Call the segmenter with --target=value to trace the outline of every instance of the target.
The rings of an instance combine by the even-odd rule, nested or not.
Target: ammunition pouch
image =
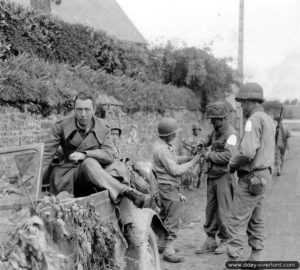
[[[254,174],[256,173],[252,173],[250,174],[249,175],[249,183],[248,188],[249,192],[253,195],[260,195],[264,193],[266,188],[266,186],[268,182],[266,179],[259,175]]]

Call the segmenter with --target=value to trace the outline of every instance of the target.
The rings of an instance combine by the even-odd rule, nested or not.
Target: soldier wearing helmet
[[[275,152],[275,167],[277,176],[281,175],[284,163],[284,158],[286,150],[289,148],[288,141],[291,136],[290,132],[287,128],[283,126],[282,121],[282,116],[278,115],[274,117],[274,118],[276,126],[276,130],[275,141],[276,145]]]
[[[243,248],[244,236],[248,233],[248,243],[252,249],[251,255],[248,260],[253,261],[262,261],[262,251],[264,247],[265,229],[265,225],[263,209],[266,185],[271,180],[272,172],[271,168],[274,162],[275,142],[275,126],[273,121],[269,115],[265,113],[261,104],[264,100],[262,87],[255,82],[243,84],[235,99],[241,104],[246,121],[244,129],[244,133],[237,152],[231,159],[229,163],[229,168],[232,173],[237,171],[238,179],[238,195],[234,196],[230,221],[229,232],[230,235],[227,244],[227,252],[230,260],[237,260],[241,253]]]
[[[176,255],[173,246],[173,241],[177,238],[177,234],[179,227],[179,221],[181,216],[183,203],[186,199],[184,196],[179,193],[179,190],[181,182],[181,175],[185,173],[200,161],[200,155],[196,155],[195,157],[182,157],[176,156],[174,149],[171,143],[175,138],[178,130],[178,126],[176,120],[172,118],[162,118],[158,125],[158,133],[159,139],[154,143],[153,152],[153,170],[157,178],[159,189],[159,193],[161,205],[161,210],[160,215],[168,232],[165,244],[162,248],[164,249],[163,254],[164,260],[174,263],[178,263],[183,261],[183,257]]]
[[[111,123],[110,129],[111,133],[111,137],[112,141],[116,148],[118,153],[119,153],[120,156],[120,140],[122,132],[122,130],[119,124],[113,123],[112,125]]]
[[[228,119],[228,115],[229,111],[227,107],[223,102],[218,101],[211,104],[207,107],[206,117],[210,120],[213,127],[213,130],[206,142],[203,142],[204,146],[211,148],[205,154],[205,158],[208,165],[207,178],[207,194],[206,217],[206,221],[204,225],[204,230],[207,235],[206,241],[204,243],[200,248],[196,250],[196,254],[201,254],[210,252],[214,252],[216,254],[221,254],[226,252],[226,243],[229,237],[228,230],[228,225],[229,215],[231,207],[233,195],[234,176],[229,173],[228,166],[229,161],[237,148],[237,134],[235,130]],[[216,239],[217,234],[219,239],[221,240],[218,246]]]
[[[194,123],[196,124],[193,124],[192,129],[193,135],[196,137],[198,137],[200,131],[202,130],[199,124],[198,123]]]
[[[184,152],[188,153],[187,154],[191,155],[193,150],[198,144],[201,140],[200,134],[201,128],[199,124],[195,122],[192,126],[192,135],[186,140],[182,140],[182,145],[185,150]],[[202,174],[200,166],[200,164],[198,164],[193,167],[193,169],[182,176],[182,184],[188,189],[192,190],[193,184],[198,182],[200,186],[200,179]]]

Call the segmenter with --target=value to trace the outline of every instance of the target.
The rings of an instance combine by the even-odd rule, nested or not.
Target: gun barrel
[[[181,142],[185,145],[189,147],[193,148],[196,147],[190,144],[185,141],[181,140]]]

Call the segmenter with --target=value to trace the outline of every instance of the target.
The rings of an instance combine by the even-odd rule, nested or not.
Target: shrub
[[[4,38],[6,43],[11,46],[10,53],[16,55],[25,52],[33,54],[48,61],[64,62],[74,66],[83,63],[93,69],[102,69],[109,73],[119,75],[125,74],[126,76],[144,79],[146,73],[145,69],[147,61],[147,54],[145,46],[127,42],[123,42],[109,36],[105,33],[100,31],[95,31],[91,28],[77,24],[70,24],[48,15],[42,14],[27,10],[22,7],[0,0],[0,36]]]
[[[54,109],[62,112],[66,112],[70,110],[73,98],[80,91],[89,91],[94,94],[106,93],[113,96],[124,104],[125,109],[129,111],[150,110],[154,110],[158,111],[167,107],[182,107],[192,110],[199,108],[199,101],[191,90],[186,88],[179,88],[169,85],[163,85],[158,83],[152,82],[145,83],[131,78],[111,75],[103,71],[96,71],[84,65],[71,66],[66,64],[50,63],[29,54],[22,54],[16,57],[11,57],[4,62],[0,60],[0,102],[7,103],[22,108],[26,103],[28,108],[32,112],[47,115]]]
[[[226,93],[231,91],[232,84],[236,83],[234,79],[234,72],[227,64],[227,59],[217,59],[207,51],[195,48],[175,48],[172,43],[149,50],[144,46],[127,42],[123,42],[109,36],[102,32],[80,25],[69,24],[48,15],[33,12],[0,0],[0,60],[6,60],[15,66],[10,69],[10,78],[6,78],[5,87],[16,93],[16,97],[21,103],[25,100],[36,104],[37,110],[47,111],[50,107],[57,106],[58,97],[62,97],[64,102],[75,90],[81,88],[99,92],[99,87],[124,102],[129,110],[139,110],[139,108],[159,108],[163,105],[176,107],[180,106],[192,109],[199,108],[204,112],[208,103],[215,100],[223,99]],[[24,66],[21,70],[9,57],[21,55],[23,53],[29,53],[35,59],[40,58],[46,61],[34,60],[40,63],[29,64],[33,69],[36,82]],[[34,65],[46,65],[45,70],[50,69],[51,81],[47,74],[41,77]],[[8,101],[10,93],[2,93],[2,99]],[[30,61],[28,57],[20,56],[26,62]],[[51,69],[60,69],[59,73]],[[107,73],[115,76],[109,77]],[[186,88],[193,90],[194,94]],[[37,103],[42,108],[37,108]],[[54,64],[50,68],[50,63]]]

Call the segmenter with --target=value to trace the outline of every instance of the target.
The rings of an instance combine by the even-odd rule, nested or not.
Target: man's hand
[[[73,153],[69,155],[69,159],[74,162],[78,162],[84,160],[86,158],[86,154],[81,152],[73,152]]]
[[[195,156],[190,155],[188,156],[187,157],[187,162],[192,160],[194,157]]]
[[[187,200],[185,196],[180,193],[179,192],[180,201],[182,202],[186,202]]]

